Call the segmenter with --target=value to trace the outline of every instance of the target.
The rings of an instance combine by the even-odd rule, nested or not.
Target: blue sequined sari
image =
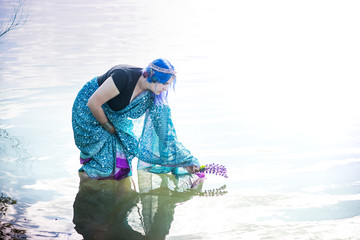
[[[82,165],[79,171],[85,171],[90,177],[98,179],[105,179],[112,178],[118,180],[131,175],[131,168],[133,157],[138,157],[138,169],[154,173],[167,173],[171,172],[176,175],[187,174],[187,171],[183,167],[195,165],[199,166],[198,160],[177,140],[176,133],[171,118],[170,107],[166,104],[155,104],[153,92],[145,91],[138,96],[125,108],[120,111],[114,111],[106,104],[103,105],[103,110],[110,121],[114,126],[116,130],[116,134],[111,134],[100,125],[91,112],[87,105],[88,100],[98,88],[97,77],[86,83],[77,96],[72,109],[72,121],[75,143],[81,152],[80,157]]]

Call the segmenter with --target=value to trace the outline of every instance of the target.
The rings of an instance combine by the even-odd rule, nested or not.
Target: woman
[[[138,158],[138,169],[156,173],[166,173],[171,172],[176,175],[191,173],[198,171],[199,163],[182,144],[177,141],[176,133],[171,120],[170,109],[167,103],[167,92],[169,88],[176,81],[175,68],[166,59],[156,59],[145,70],[127,65],[118,65],[112,68],[102,76],[96,77],[85,84],[78,94],[74,103],[72,111],[72,120],[75,143],[80,150],[81,172],[86,172],[90,177],[98,179],[121,179],[131,175],[131,164],[134,157]]]

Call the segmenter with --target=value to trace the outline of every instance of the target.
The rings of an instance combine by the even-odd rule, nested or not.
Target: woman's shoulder
[[[111,68],[107,71],[107,75],[108,73],[109,75],[115,72],[120,72],[118,71],[123,72],[127,70],[127,69],[126,65],[120,64],[118,65],[116,65]]]
[[[136,78],[136,81],[140,74],[141,76],[142,69],[138,67],[132,65],[124,64],[118,64],[109,69],[106,73],[98,77],[98,82],[100,86],[106,79],[107,79],[111,76],[115,84],[118,88],[119,89],[124,90],[129,83],[134,81],[132,80]]]
[[[99,86],[103,84],[109,77],[112,77],[113,80],[116,86],[117,86],[119,90],[119,92],[121,88],[123,90],[126,86],[129,80],[129,75],[126,69],[128,68],[123,65],[116,65],[108,70],[107,72],[102,75],[98,76],[98,82]]]
[[[129,76],[129,77],[136,72],[141,72],[142,70],[143,69],[135,66],[123,64],[118,64],[120,65],[117,65],[108,70],[109,71],[105,74],[108,76],[119,75],[124,77]]]

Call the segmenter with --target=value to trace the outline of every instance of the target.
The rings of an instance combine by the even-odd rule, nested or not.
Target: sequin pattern
[[[91,159],[83,164],[79,171],[85,171],[91,178],[99,178],[114,177],[119,170],[116,165],[116,157],[126,158],[131,170],[131,165],[133,157],[138,157],[138,169],[144,170],[154,173],[166,173],[171,172],[175,174],[185,174],[186,172],[183,167],[195,165],[199,166],[198,160],[177,140],[176,134],[171,117],[171,112],[168,105],[155,104],[153,94],[149,91],[145,91],[137,97],[125,108],[120,111],[114,111],[104,104],[103,107],[105,113],[116,129],[116,134],[112,135],[107,131],[102,128],[87,106],[87,102],[91,95],[98,89],[97,78],[94,78],[84,85],[78,94],[74,103],[72,111],[72,120],[75,143],[80,150],[80,157],[83,159]],[[142,127],[142,131],[139,131],[139,127]],[[127,175],[131,175],[131,171]]]

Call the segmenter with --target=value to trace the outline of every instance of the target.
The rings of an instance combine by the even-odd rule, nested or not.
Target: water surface
[[[359,14],[360,6],[356,1],[303,1],[296,3],[285,1],[164,1],[160,0],[148,1],[41,1],[26,1],[29,12],[27,24],[0,39],[0,191],[19,200],[10,213],[18,227],[26,229],[30,239],[81,239],[86,236],[119,237],[169,239],[355,239],[360,235],[360,195],[359,100],[358,89],[360,54]],[[137,180],[139,185],[152,182],[152,186],[142,186],[142,192],[134,188],[130,179],[121,182],[81,180],[77,174],[79,153],[74,144],[71,126],[71,107],[77,93],[84,83],[120,62],[145,67],[149,62],[158,57],[168,58],[179,72],[176,93],[170,96],[173,117],[179,139],[202,163],[221,163],[228,167],[229,179],[214,177],[208,179],[202,189],[186,192],[173,192],[171,176],[153,176],[145,181]],[[2,17],[9,13],[9,1],[0,1]]]

